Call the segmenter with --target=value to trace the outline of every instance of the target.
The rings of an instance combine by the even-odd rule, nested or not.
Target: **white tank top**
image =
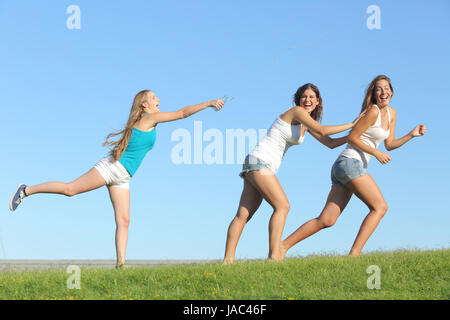
[[[268,164],[269,167],[275,174],[280,166],[283,157],[289,147],[303,143],[304,136],[301,136],[301,124],[296,125],[292,125],[286,122],[279,117],[273,122],[265,137],[255,146],[255,147],[249,154],[260,159],[264,162]]]
[[[383,141],[389,136],[390,132],[390,114],[389,109],[387,106],[388,122],[388,129],[386,130],[382,128],[381,121],[381,113],[378,106],[374,105],[378,108],[378,116],[376,122],[371,126],[361,135],[360,139],[366,144],[376,149],[380,144]],[[349,144],[348,143],[346,148],[340,155],[348,158],[352,158],[357,159],[363,162],[364,168],[367,168],[368,163],[371,157],[371,155],[356,148]]]

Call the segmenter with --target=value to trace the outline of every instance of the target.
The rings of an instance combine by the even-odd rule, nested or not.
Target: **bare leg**
[[[33,186],[29,186],[25,188],[25,192],[28,197],[33,194],[42,193],[47,193],[60,194],[68,196],[73,196],[85,192],[93,190],[105,185],[106,183],[103,178],[98,171],[94,167],[86,173],[77,179],[70,183],[56,182],[48,182]]]
[[[123,188],[118,187],[108,186],[111,202],[113,206],[115,214],[116,229],[115,238],[117,265],[118,266],[125,264],[126,251],[128,235],[128,230],[130,218],[130,194],[129,189]]]
[[[348,203],[352,195],[351,191],[345,187],[341,186],[333,186],[328,196],[327,201],[319,217],[312,219],[305,223],[294,232],[281,242],[281,250],[282,258],[284,258],[288,250],[294,245],[324,228],[330,227],[335,224],[336,221]]]
[[[251,185],[248,181],[244,179],[244,187],[241,196],[239,205],[238,210],[236,215],[230,224],[228,229],[224,260],[223,261],[224,264],[232,264],[234,261],[236,248],[240,237],[244,228],[246,223],[250,220],[259,207],[263,199],[258,190]]]
[[[271,205],[274,210],[269,223],[269,250],[268,259],[273,260],[281,260],[280,242],[285,223],[290,207],[288,200],[276,176],[268,169],[260,169],[262,170],[252,171],[247,173],[246,178],[259,192],[267,202]]]
[[[368,239],[372,234],[380,221],[387,211],[388,207],[381,192],[376,183],[370,175],[366,174],[351,181],[346,185],[351,191],[367,205],[370,211],[364,220],[361,226],[358,234],[350,251],[349,255],[360,255],[363,248]]]

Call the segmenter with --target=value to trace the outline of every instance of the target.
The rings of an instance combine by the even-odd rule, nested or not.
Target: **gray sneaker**
[[[11,198],[9,207],[11,211],[15,211],[19,204],[23,201],[26,196],[24,191],[27,186],[25,184],[21,183],[22,184],[19,184],[15,192]]]

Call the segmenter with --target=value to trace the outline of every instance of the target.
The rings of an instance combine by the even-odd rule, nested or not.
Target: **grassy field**
[[[233,299],[255,300],[261,299],[274,300],[319,299],[442,299],[446,300],[450,299],[450,283],[449,279],[450,261],[450,249],[445,250],[377,252],[358,257],[336,256],[312,256],[304,258],[291,258],[281,262],[253,261],[242,261],[230,266],[211,264],[184,266],[170,266],[146,268],[131,268],[122,270],[108,269],[82,269],[80,277],[80,289],[67,289],[67,281],[70,276],[65,270],[15,272],[0,272],[0,299],[161,299],[224,300]],[[368,289],[368,278],[375,274],[366,272],[371,264],[379,267],[380,289]]]

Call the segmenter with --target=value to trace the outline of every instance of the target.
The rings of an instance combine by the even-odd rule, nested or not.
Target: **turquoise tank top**
[[[126,149],[120,158],[119,161],[125,168],[132,177],[140,165],[148,151],[149,151],[153,148],[156,138],[156,128],[148,132],[142,131],[133,127],[132,134]]]

